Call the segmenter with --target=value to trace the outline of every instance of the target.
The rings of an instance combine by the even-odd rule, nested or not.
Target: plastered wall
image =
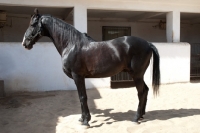
[[[6,93],[20,91],[40,91],[63,90],[72,90],[77,89],[72,79],[68,78],[62,71],[61,58],[56,49],[52,43],[36,43],[32,50],[27,50],[22,47],[20,43],[12,43],[0,43],[0,79],[4,80]],[[160,54],[161,83],[170,83],[185,82],[189,82],[190,78],[190,45],[187,43],[154,43],[158,49]],[[99,88],[110,87],[110,78],[102,78],[98,79],[86,79],[86,88]],[[150,65],[145,74],[145,82],[150,85],[151,83],[151,72],[152,66]]]

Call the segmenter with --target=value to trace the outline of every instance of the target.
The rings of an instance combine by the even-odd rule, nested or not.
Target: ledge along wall
[[[21,43],[0,43],[0,80],[4,80],[5,92],[7,93],[19,91],[41,91],[64,90],[75,90],[76,88],[73,80],[69,78],[64,74],[62,70],[61,59],[55,47],[52,43],[36,43],[32,50],[27,50],[22,47]],[[186,43],[152,43],[158,48],[160,55],[161,83],[167,83],[190,82],[190,44]],[[106,78],[92,79],[86,79],[86,88],[99,88],[110,87],[110,77]],[[150,85],[151,83],[151,73],[152,65],[151,63],[145,74],[145,82]]]

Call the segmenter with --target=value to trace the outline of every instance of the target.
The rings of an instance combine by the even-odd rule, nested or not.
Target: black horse
[[[159,90],[160,81],[159,58],[159,54],[156,47],[151,43],[137,37],[131,36],[126,36],[107,41],[99,42],[95,41],[85,33],[81,33],[72,26],[61,20],[53,17],[49,15],[40,15],[37,9],[35,9],[34,14],[31,18],[29,27],[25,33],[24,38],[22,44],[26,49],[31,49],[35,43],[37,41],[43,36],[50,37],[58,51],[61,56],[62,60],[62,65],[64,73],[69,77],[73,79],[77,87],[81,105],[82,115],[79,121],[81,121],[83,125],[89,126],[88,122],[90,121],[91,117],[87,103],[87,97],[85,83],[85,78],[92,78],[109,77],[114,75],[122,71],[126,71],[131,75],[134,80],[138,93],[139,103],[137,111],[133,121],[137,123],[141,119],[145,113],[148,91],[149,90],[143,79],[146,70],[150,62],[151,57],[153,53],[153,77],[152,82],[154,94],[157,94]]]

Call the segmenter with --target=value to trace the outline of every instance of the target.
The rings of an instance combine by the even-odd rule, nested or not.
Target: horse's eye
[[[39,21],[35,18],[34,17],[30,25],[32,26],[36,26],[38,22]]]

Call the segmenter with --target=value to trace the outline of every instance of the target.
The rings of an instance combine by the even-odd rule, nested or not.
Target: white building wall
[[[52,43],[36,43],[32,50],[27,50],[22,47],[20,43],[0,43],[0,79],[4,80],[5,84],[5,89],[6,93],[18,91],[40,91],[63,90],[72,90],[76,89],[75,85],[72,79],[68,78],[62,71],[61,60],[60,56]],[[161,63],[160,65],[161,73],[161,83],[189,82],[190,78],[190,73],[189,75],[190,67],[190,45],[186,43],[155,43],[155,45],[158,49],[161,57],[160,59]],[[86,79],[86,88],[95,88],[110,87],[110,78],[102,78],[98,79]],[[147,84],[151,84],[151,71],[152,66],[150,65],[145,75],[145,80]]]
[[[0,41],[9,42],[7,43],[0,43],[0,78],[4,80],[6,92],[17,91],[37,91],[60,90],[68,90],[75,89],[75,86],[72,80],[66,77],[62,71],[61,62],[60,58],[52,43],[40,43],[35,45],[33,50],[30,51],[24,50],[20,43],[10,43],[11,40],[15,42],[20,42],[27,27],[29,22],[29,18],[23,18],[13,18],[13,23],[12,27],[6,27],[0,30]],[[78,5],[85,9],[115,10],[140,11],[148,11],[169,12],[173,11],[182,12],[200,13],[200,1],[196,0],[186,0],[178,1],[170,0],[166,1],[154,0],[128,0],[124,1],[118,0],[84,0],[86,1],[78,0],[42,0],[27,1],[21,0],[1,0],[0,4],[5,5],[44,7],[73,7]],[[161,57],[161,82],[164,83],[189,82],[190,60],[190,45],[186,43],[167,44],[159,43],[160,44],[155,44],[159,49]],[[122,23],[118,22],[114,23],[108,22],[89,22],[88,25],[88,34],[97,40],[102,40],[101,35],[102,26],[125,26],[130,25],[132,29],[132,35],[138,36],[146,40],[151,41],[166,42],[166,31],[156,30],[149,27],[151,24],[134,23],[124,22]],[[198,28],[200,26],[196,25],[187,29],[181,29],[181,34],[183,35],[182,40],[190,39],[190,42],[200,42]],[[87,88],[102,87],[108,87],[110,83],[109,77],[106,79],[90,79],[86,81],[87,84]],[[150,85],[150,69],[148,68],[145,77],[146,82]],[[189,33],[196,33],[194,36]],[[84,33],[87,29],[83,29]]]
[[[57,51],[55,47],[52,43],[36,43],[32,50],[27,50],[22,47],[21,43],[0,43],[0,79],[5,81],[5,92],[22,91],[40,91],[63,90],[72,90],[76,89],[75,85],[73,80],[67,77],[62,70],[61,58]],[[100,79],[101,80],[93,79],[86,80],[86,84],[87,88],[104,87],[109,87],[110,78]]]
[[[161,82],[162,84],[173,83],[189,82],[190,80],[190,44],[186,43],[153,43],[158,49],[160,56],[160,64]],[[150,65],[147,70],[145,74],[145,81],[148,83],[146,84],[151,84],[152,82],[152,65]]]

